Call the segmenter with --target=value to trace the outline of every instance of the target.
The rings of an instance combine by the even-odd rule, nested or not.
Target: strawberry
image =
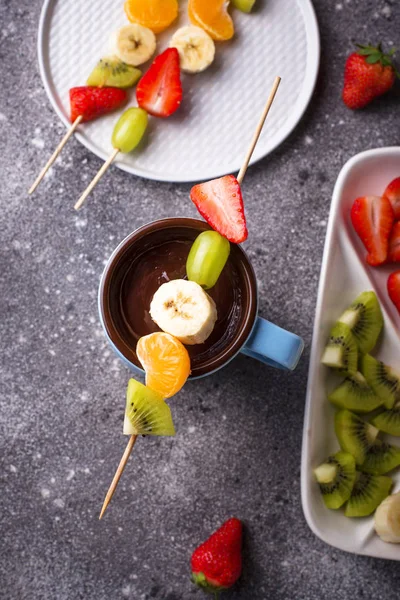
[[[389,276],[387,283],[387,287],[389,296],[399,312],[400,314],[400,271],[396,271]]]
[[[110,87],[103,87],[101,88],[89,86],[73,87],[69,90],[71,115],[70,117],[72,124],[78,116],[83,116],[82,122],[89,121],[108,113],[118,108],[126,102],[127,98],[127,92],[121,89]]]
[[[388,253],[389,238],[394,220],[394,213],[391,205],[388,199],[375,196],[364,196],[356,199],[353,204],[351,211],[351,218],[354,228],[368,252],[367,259],[367,263],[373,266],[380,265],[386,261]]]
[[[219,590],[229,588],[235,584],[241,574],[242,566],[241,547],[242,543],[242,525],[240,521],[234,517],[228,520],[202,544],[193,552],[191,560],[191,566],[193,579],[195,583],[206,591],[213,593],[217,596]]]
[[[389,241],[388,260],[390,262],[400,262],[400,221],[394,223],[390,237]]]
[[[395,220],[400,219],[400,177],[395,178],[386,188],[383,195],[384,197],[388,198],[392,205],[394,212],[394,216]]]
[[[179,107],[182,99],[182,89],[180,77],[179,55],[176,48],[167,48],[163,53],[157,56],[148,70],[142,78],[137,86],[136,95],[139,106],[154,116],[159,117],[167,117],[174,113]]]
[[[354,109],[359,109],[364,107],[369,104],[372,100],[382,95],[391,89],[398,74],[392,63],[392,55],[396,52],[394,48],[390,50],[388,54],[383,53],[380,43],[377,47],[357,45],[359,49],[348,57],[345,65],[344,80],[344,86],[342,96],[343,100],[347,107]]]
[[[200,213],[210,226],[233,243],[240,243],[246,240],[248,236],[242,196],[239,183],[233,175],[227,175],[227,176],[196,185],[191,190],[190,197]]]

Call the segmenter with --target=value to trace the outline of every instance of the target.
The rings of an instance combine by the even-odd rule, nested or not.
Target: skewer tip
[[[124,469],[134,446],[138,436],[136,435],[131,435],[128,442],[115,474],[107,493],[99,516],[99,520],[101,520],[112,498],[121,476]]]

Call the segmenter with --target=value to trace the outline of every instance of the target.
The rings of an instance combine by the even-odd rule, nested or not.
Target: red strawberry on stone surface
[[[396,307],[400,315],[400,271],[396,271],[389,276],[387,284],[388,293],[390,298]]]
[[[390,50],[387,54],[383,53],[380,43],[377,47],[357,45],[359,49],[348,57],[345,65],[344,80],[344,85],[342,95],[343,100],[347,107],[353,109],[359,109],[364,107],[369,104],[373,100],[389,91],[392,87],[398,74],[392,63],[392,59],[395,49]]]
[[[220,178],[196,185],[191,189],[190,198],[196,206],[199,212],[211,227],[234,244],[243,242],[247,239],[248,234],[240,185],[236,178],[232,175],[228,175]]]
[[[242,545],[242,524],[237,518],[232,518],[227,521],[201,545],[193,552],[191,560],[191,567],[194,582],[206,591],[213,593],[217,599],[220,590],[229,588],[234,585],[241,575],[242,565],[241,547]]]
[[[400,262],[400,221],[394,223],[391,233],[389,241],[388,262]]]
[[[89,121],[118,109],[127,101],[127,92],[121,89],[110,87],[104,87],[100,88],[91,86],[72,87],[69,92],[70,100],[70,117],[72,124],[78,116],[82,116],[82,122]]]
[[[400,177],[397,177],[389,183],[384,192],[383,196],[389,199],[392,205],[394,212],[394,216],[395,220],[400,219]]]
[[[179,54],[176,48],[167,48],[163,53],[157,56],[148,70],[142,77],[137,86],[136,95],[139,106],[154,116],[159,117],[167,117],[171,115],[179,108],[182,98],[182,89],[180,75]]]
[[[372,266],[376,266],[382,264],[388,259],[389,239],[394,220],[394,213],[391,204],[387,198],[375,196],[360,197],[355,200],[351,209],[351,218],[354,228],[368,252],[367,259],[367,263]]]

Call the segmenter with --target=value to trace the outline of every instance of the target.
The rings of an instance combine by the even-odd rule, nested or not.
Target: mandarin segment
[[[189,0],[188,7],[188,15],[191,22],[205,30],[214,40],[221,41],[225,41],[231,39],[234,34],[234,27],[233,22],[227,10],[229,2],[225,0]]]
[[[178,0],[126,0],[124,7],[128,20],[133,23],[137,23],[152,30],[156,34],[165,30],[178,16]]]
[[[190,374],[190,360],[189,355],[185,347],[180,341],[170,334],[162,332],[157,332],[145,336],[139,339],[136,350],[136,353],[146,373],[146,385],[151,389],[157,392],[166,399],[176,394],[182,388]]]

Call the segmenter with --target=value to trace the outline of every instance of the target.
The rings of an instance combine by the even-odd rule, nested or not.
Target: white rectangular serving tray
[[[377,293],[383,312],[385,324],[383,336],[372,354],[395,367],[400,367],[400,318],[387,293],[386,284],[389,273],[397,269],[392,265],[376,268],[369,267],[365,261],[366,251],[354,231],[350,219],[351,204],[360,195],[381,195],[389,182],[400,174],[400,147],[391,147],[366,151],[354,156],[341,170],[334,189],[321,272],[312,344],[306,403],[303,438],[301,480],[303,510],[309,526],[318,537],[332,546],[354,553],[395,560],[400,560],[400,545],[383,543],[373,530],[373,517],[354,519],[347,518],[342,511],[332,511],[325,507],[312,471],[330,454],[339,449],[334,430],[334,408],[327,399],[327,394],[339,383],[340,378],[319,362],[331,327],[349,303],[362,291],[373,290]],[[400,469],[392,474],[395,492],[400,489]],[[388,440],[400,446],[400,438],[385,436]]]

